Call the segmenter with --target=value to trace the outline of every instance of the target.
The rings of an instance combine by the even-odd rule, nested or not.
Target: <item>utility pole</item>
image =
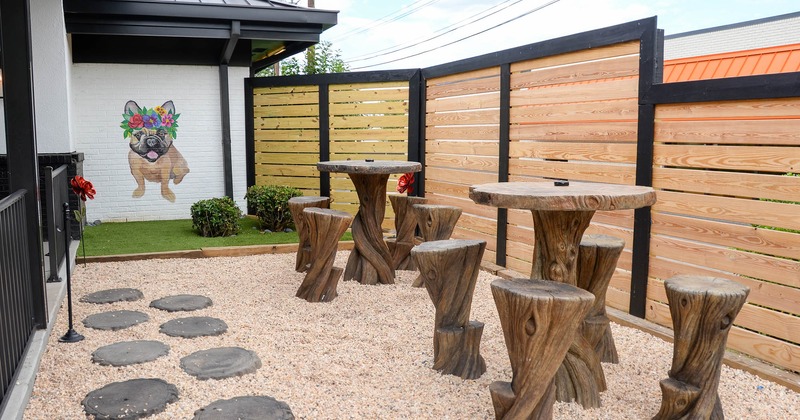
[[[307,48],[306,55],[306,74],[316,74],[316,65],[315,46],[313,45]],[[307,4],[308,8],[315,8],[315,0],[307,0]]]

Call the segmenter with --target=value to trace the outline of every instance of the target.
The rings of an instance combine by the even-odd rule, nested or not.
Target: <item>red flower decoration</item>
[[[138,129],[143,127],[144,125],[143,117],[142,115],[137,113],[130,117],[128,121],[128,126],[132,129]]]
[[[82,201],[86,201],[88,196],[88,199],[93,199],[96,192],[94,188],[92,183],[86,180],[81,176],[75,176],[70,182],[73,192],[80,197]]]
[[[406,173],[401,176],[398,180],[397,188],[396,188],[399,193],[403,193],[407,192],[409,194],[413,193],[413,187],[412,185],[415,181],[414,177],[414,173]]]

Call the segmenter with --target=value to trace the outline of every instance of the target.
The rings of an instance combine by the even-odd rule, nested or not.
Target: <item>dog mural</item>
[[[173,140],[177,137],[178,119],[180,114],[175,113],[175,108],[172,100],[151,109],[141,108],[136,102],[131,100],[124,105],[123,121],[119,126],[124,130],[123,135],[125,139],[130,138],[128,159],[131,172],[138,186],[132,193],[132,197],[139,198],[143,196],[145,191],[145,180],[161,184],[161,195],[170,202],[175,202],[175,195],[169,187],[170,179],[177,186],[189,172],[187,162],[173,144]]]

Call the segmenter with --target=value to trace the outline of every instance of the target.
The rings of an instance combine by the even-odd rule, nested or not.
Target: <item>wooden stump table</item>
[[[424,197],[419,197],[400,195],[390,195],[389,197],[395,216],[395,225],[396,237],[392,240],[386,240],[392,255],[392,263],[394,270],[415,270],[416,268],[410,255],[410,252],[414,245],[415,232],[418,225],[416,215],[413,211],[412,206],[416,204],[422,204],[426,201]]]
[[[298,235],[298,248],[296,258],[296,265],[295,270],[298,272],[306,272],[311,261],[311,250],[309,233],[303,212],[305,208],[311,207],[328,208],[330,200],[328,197],[314,196],[291,197],[288,201],[289,209],[293,218]]]
[[[469,197],[476,203],[505,208],[527,209],[532,211],[534,230],[534,248],[531,278],[555,281],[577,286],[578,274],[577,268],[580,242],[595,212],[599,210],[615,210],[640,208],[654,204],[656,199],[654,190],[649,187],[596,183],[553,181],[535,182],[509,182],[478,185],[470,187]],[[607,388],[600,360],[592,347],[580,333],[575,338],[556,376],[557,398],[560,402],[575,400],[585,408],[600,407],[599,393]]]
[[[462,209],[458,207],[445,205],[423,204],[414,204],[413,208],[422,237],[424,242],[444,240],[449,239],[459,218],[462,213]],[[412,287],[423,287],[423,278],[421,274],[412,283]]]
[[[595,300],[584,321],[580,331],[584,338],[595,352],[601,362],[614,363],[619,363],[618,356],[608,318],[606,314],[606,295],[609,283],[615,270],[620,255],[624,247],[624,240],[606,235],[584,235],[580,243],[579,250],[577,285],[581,288],[590,292],[595,296]]]
[[[750,288],[726,279],[701,276],[677,276],[664,281],[674,329],[674,345],[672,365],[667,379],[661,381],[662,401],[660,410],[654,418],[659,420],[676,419],[724,419],[723,412],[718,393],[721,363],[725,351],[727,336],[735,318],[745,303]]]
[[[466,379],[474,379],[480,377],[486,370],[485,362],[479,351],[484,323],[469,320],[473,295],[480,268],[480,262],[486,246],[486,241],[470,240],[442,240],[422,243],[411,250],[411,254],[419,268],[424,284],[435,307],[434,334],[434,369]]]
[[[421,164],[417,162],[389,161],[330,161],[317,163],[318,170],[325,172],[340,172],[347,173],[355,186],[359,201],[359,209],[352,222],[352,232],[355,248],[351,251],[344,274],[344,280],[354,279],[363,284],[393,284],[395,277],[392,258],[383,236],[381,225],[385,212],[387,183],[389,174],[417,172],[421,169]]]
[[[330,302],[337,296],[337,285],[343,269],[333,266],[339,239],[349,226],[354,217],[345,212],[328,209],[310,207],[303,210],[310,236],[311,252],[311,263],[297,292],[296,296],[305,299],[310,302]]]
[[[552,419],[556,388],[554,376],[575,336],[582,319],[590,308],[594,298],[591,293],[571,285],[549,281],[522,279],[492,281],[491,287],[504,335],[513,373],[511,382],[493,382],[489,388],[497,419]]]

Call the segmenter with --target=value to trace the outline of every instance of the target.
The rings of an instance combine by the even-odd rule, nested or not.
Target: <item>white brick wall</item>
[[[74,64],[72,70],[74,107],[73,112],[73,130],[77,152],[85,153],[84,176],[96,185],[97,195],[87,206],[87,220],[117,221],[185,219],[190,217],[190,207],[197,200],[224,196],[224,175],[222,155],[219,79],[219,71],[217,66],[181,66],[102,64]],[[132,193],[137,185],[131,173],[128,161],[129,139],[123,139],[123,131],[120,127],[124,105],[129,100],[134,100],[142,107],[151,108],[171,99],[180,115],[177,136],[173,143],[186,160],[190,171],[179,185],[169,184],[176,197],[174,204],[160,195],[160,184],[147,181],[144,197],[133,198]],[[245,209],[244,193],[246,180],[243,79],[248,76],[248,68],[231,68],[229,81],[231,101],[232,139],[232,153],[234,177],[234,196],[241,209]]]
[[[713,28],[699,33],[675,34],[673,38],[665,38],[664,54],[666,60],[753,49],[800,43],[800,16],[790,16],[785,18],[753,24],[715,30]]]

